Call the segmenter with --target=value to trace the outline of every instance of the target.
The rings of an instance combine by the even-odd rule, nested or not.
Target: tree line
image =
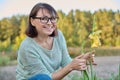
[[[89,12],[91,11],[86,11],[74,10],[76,11],[71,10],[68,14],[66,14],[60,10],[58,11],[59,19],[57,23],[57,28],[61,30],[63,33],[65,37],[68,47],[80,47],[82,44],[85,39],[86,41],[86,46],[84,47],[90,47],[90,41],[88,38],[88,37],[92,30],[93,22],[93,17],[96,16],[96,22],[97,30],[101,30],[102,31],[100,41],[101,39],[102,47],[120,47],[120,11],[115,11],[103,9],[104,10],[99,9],[101,10],[96,11],[93,13]],[[28,15],[16,15],[9,18],[4,18],[1,20],[0,21],[0,51],[7,50],[16,50],[18,49],[21,42],[26,36],[24,33],[25,30],[27,26],[28,22]]]

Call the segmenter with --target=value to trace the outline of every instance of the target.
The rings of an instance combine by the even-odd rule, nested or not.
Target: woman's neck
[[[41,46],[47,49],[51,50],[52,48],[53,42],[53,38],[49,36],[43,36],[45,37],[40,36],[36,36],[38,37],[34,38],[37,43]]]
[[[48,36],[37,36],[36,39],[37,41],[43,43],[48,41],[50,37]]]

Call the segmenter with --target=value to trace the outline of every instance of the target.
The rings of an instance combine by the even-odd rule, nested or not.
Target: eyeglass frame
[[[50,18],[46,16],[42,17],[35,17],[37,16],[31,18],[35,19],[39,19],[41,23],[46,24],[50,21],[52,23],[56,23],[58,21],[59,17],[50,17]],[[47,18],[47,21],[46,22],[42,22],[42,19],[45,19],[43,18]],[[53,18],[55,21],[52,21]]]

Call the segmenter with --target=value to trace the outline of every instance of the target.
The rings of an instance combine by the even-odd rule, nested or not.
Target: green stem
[[[119,65],[119,69],[118,80],[120,80],[120,63]]]
[[[84,50],[86,42],[86,40],[83,40],[81,47],[81,53],[84,54]]]
[[[96,17],[94,15],[93,21],[92,32],[92,34],[95,30],[96,26]]]
[[[84,70],[83,73],[83,80],[90,80],[87,70]]]
[[[91,80],[94,80],[94,75],[93,68],[92,61],[90,61],[90,65],[91,75]]]

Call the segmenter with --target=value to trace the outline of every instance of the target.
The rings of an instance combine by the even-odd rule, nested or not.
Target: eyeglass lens
[[[56,17],[47,18],[49,17],[41,17],[40,20],[42,23],[48,23],[49,19],[52,23],[54,23],[58,20],[57,19]]]

